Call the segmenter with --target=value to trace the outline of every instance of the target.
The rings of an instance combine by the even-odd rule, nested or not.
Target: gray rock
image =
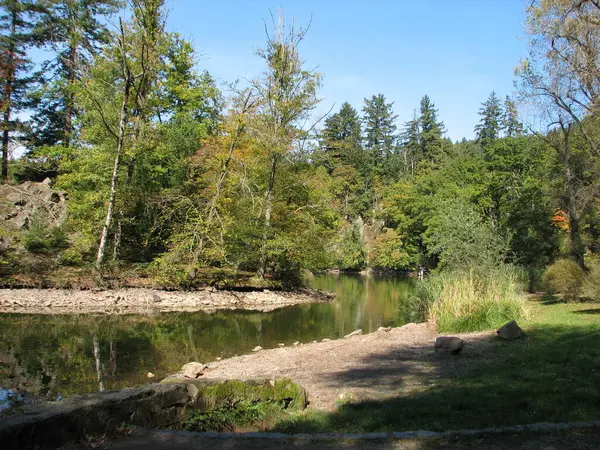
[[[516,322],[514,320],[507,323],[497,330],[498,336],[504,339],[509,340],[513,340],[518,339],[523,336],[523,332]]]
[[[461,351],[465,344],[463,340],[457,337],[443,336],[437,338],[435,344],[435,354],[452,354],[456,355]]]
[[[158,303],[162,301],[161,297],[158,294],[154,293],[153,293],[152,297],[152,301],[156,303]]]
[[[257,352],[262,350],[264,349],[260,346],[257,346],[251,350],[254,352]]]
[[[348,338],[360,335],[362,335],[362,329],[358,329],[344,336],[344,338]]]
[[[192,362],[185,364],[182,368],[182,373],[186,378],[195,379],[203,375],[204,371],[208,366],[204,364],[197,362]]]

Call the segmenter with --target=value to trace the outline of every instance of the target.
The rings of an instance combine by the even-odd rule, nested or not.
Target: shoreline
[[[155,315],[170,312],[213,312],[217,310],[249,310],[267,312],[286,306],[311,303],[325,303],[333,300],[335,295],[324,291],[309,289],[300,289],[292,291],[257,290],[245,291],[221,290],[210,287],[194,291],[171,291],[142,288],[129,288],[102,290],[46,289],[0,289],[0,313],[57,315],[70,314],[108,314],[112,315],[133,314]]]

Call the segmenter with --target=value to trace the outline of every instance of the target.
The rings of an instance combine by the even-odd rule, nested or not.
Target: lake
[[[52,400],[74,394],[139,385],[154,381],[179,370],[188,361],[210,362],[216,359],[247,353],[259,345],[266,349],[276,347],[280,343],[290,346],[296,341],[305,343],[326,338],[337,339],[359,328],[365,333],[376,331],[379,326],[398,326],[404,323],[400,308],[413,289],[413,281],[408,278],[341,274],[316,275],[310,282],[311,287],[336,293],[336,299],[330,303],[308,304],[286,307],[267,313],[248,311],[218,311],[214,313],[170,313],[157,316],[91,316],[87,315],[53,316],[5,314],[0,316],[0,410],[14,400],[33,399]],[[148,379],[149,372],[156,376]]]

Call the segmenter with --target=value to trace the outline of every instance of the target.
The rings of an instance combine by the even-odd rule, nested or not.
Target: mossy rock
[[[175,383],[184,383],[194,387],[189,389],[195,400],[189,405],[193,408],[207,410],[231,407],[241,402],[274,402],[281,403],[287,408],[302,410],[308,405],[308,396],[306,390],[301,386],[288,379],[278,379],[218,380],[203,379],[197,380],[165,379],[160,384]]]

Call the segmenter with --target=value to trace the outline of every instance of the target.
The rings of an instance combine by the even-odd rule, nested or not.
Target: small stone
[[[147,374],[147,378],[154,378],[155,376],[156,375],[151,372],[148,372]]]
[[[282,348],[286,346],[285,345],[284,343],[278,343],[278,347]]]
[[[313,340],[312,343],[317,343],[317,340]]]
[[[509,340],[513,340],[518,339],[523,336],[523,332],[516,322],[516,321],[512,320],[501,327],[497,331],[498,336],[504,339]]]
[[[437,338],[435,344],[435,354],[452,354],[456,355],[461,351],[465,344],[463,340],[457,337],[442,336]]]
[[[362,335],[362,329],[358,329],[344,336],[345,339],[356,336],[361,335]]]
[[[295,346],[301,345],[302,344],[298,341],[296,341],[292,344]]]
[[[203,375],[204,370],[208,367],[206,365],[198,362],[192,362],[185,364],[182,368],[183,376],[187,378],[195,379]]]
[[[329,338],[325,338],[320,341],[322,342],[327,342],[331,340]]]
[[[152,301],[156,303],[158,303],[162,301],[161,297],[158,294],[154,293],[153,293],[152,297]]]
[[[257,352],[262,350],[264,349],[260,346],[257,346],[251,350],[254,352]]]
[[[391,329],[391,327],[379,327],[377,330],[377,332],[389,332]]]
[[[222,359],[222,357],[216,357],[217,362],[218,361],[221,361]]]

